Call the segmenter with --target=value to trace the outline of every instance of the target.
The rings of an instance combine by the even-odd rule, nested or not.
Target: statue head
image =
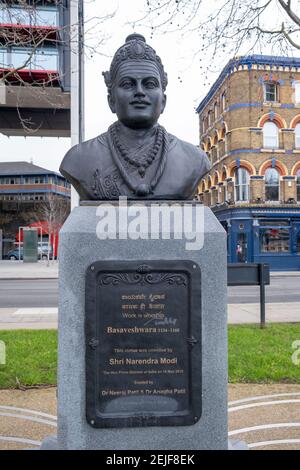
[[[164,110],[166,102],[165,92],[168,80],[160,58],[156,54],[155,50],[145,43],[145,39],[142,35],[136,34],[132,34],[126,38],[126,42],[116,53],[114,57],[109,71],[103,73],[108,92],[108,102],[112,112],[117,114],[119,120],[125,125],[132,128],[150,128],[156,123],[160,115]]]

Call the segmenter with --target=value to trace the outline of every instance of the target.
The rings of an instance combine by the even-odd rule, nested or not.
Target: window
[[[11,67],[17,68],[21,67],[25,69],[30,69],[30,61],[33,59],[30,59],[30,53],[31,53],[30,49],[20,48],[12,48],[10,54],[8,54],[9,59],[7,64]]]
[[[17,6],[15,6],[8,8],[6,3],[4,7],[5,8],[1,8],[1,2],[0,5],[0,22],[4,24],[15,24],[19,25],[21,24],[26,25],[30,25],[31,21],[30,19],[31,17],[32,11],[30,7],[28,6],[25,8],[20,8]]]
[[[54,48],[44,48],[42,49],[37,49],[34,55],[31,66],[32,69],[41,70],[51,70],[56,71],[58,68],[58,51]]]
[[[55,48],[46,47],[42,48],[38,48],[31,57],[31,50],[28,48],[19,48],[13,47],[10,53],[7,54],[6,62],[8,66],[16,68],[21,67],[25,69],[38,70],[49,70],[56,71],[58,68],[58,50]]]
[[[8,60],[7,57],[7,53],[6,49],[2,48],[0,48],[0,68],[4,68],[7,67]]]
[[[226,93],[224,92],[221,97],[221,110],[224,111],[226,107]]]
[[[47,7],[40,7],[35,9],[34,20],[34,24],[40,26],[51,26],[53,27],[58,26],[58,11],[57,7],[53,5],[53,6],[48,5]]]
[[[223,126],[221,132],[221,140],[225,140],[226,134],[226,128],[227,127]]]
[[[249,201],[249,179],[250,179],[248,170],[244,168],[241,167],[235,170],[235,200],[238,201]]]
[[[218,116],[218,105],[217,101],[214,105],[214,120],[217,120]]]
[[[300,82],[296,82],[294,86],[295,90],[295,102],[296,104],[300,104]]]
[[[1,8],[1,2],[0,5],[0,23],[5,24],[29,25],[36,26],[58,26],[58,7],[54,5],[40,6],[33,8],[28,5],[26,7],[16,6]]]
[[[34,178],[34,184],[40,184],[44,183],[44,177],[42,176],[37,176],[35,177]]]
[[[279,172],[274,168],[269,168],[266,170],[265,177],[265,199],[268,201],[279,201]]]
[[[300,149],[300,123],[298,123],[295,127],[295,147],[296,149]]]
[[[34,178],[32,177],[25,177],[24,180],[24,184],[32,184],[34,182]]]
[[[208,128],[208,117],[207,115],[204,119],[204,126],[205,132]]]
[[[279,227],[289,226],[290,224],[288,220],[281,219],[283,220],[270,219],[264,220],[266,219],[260,219],[259,221],[259,225],[265,227],[271,226],[274,227],[272,228],[280,226]]]
[[[212,114],[211,109],[208,113],[208,127],[210,127],[212,123],[212,119],[211,118]]]
[[[19,184],[20,184],[20,178],[16,177],[8,177],[4,178],[0,178],[0,184],[10,185]]]
[[[290,248],[289,233],[290,233],[289,228],[273,227],[275,228],[266,228],[260,229],[260,251],[263,253],[276,253],[289,252]]]
[[[9,177],[9,182],[8,184],[12,185],[16,184],[20,184],[20,178],[16,178],[12,177],[10,179]]]
[[[279,147],[279,134],[277,125],[274,123],[269,121],[264,124],[263,129],[263,144],[264,148],[270,148],[274,149]]]
[[[267,102],[276,102],[278,101],[277,90],[277,85],[276,83],[268,82],[264,84],[264,101]]]
[[[296,184],[297,188],[297,201],[300,202],[300,168],[297,172]]]

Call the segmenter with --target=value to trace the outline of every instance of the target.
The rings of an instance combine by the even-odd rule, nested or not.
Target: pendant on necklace
[[[139,173],[142,178],[144,178],[146,170],[146,168],[142,165],[141,165],[138,170]]]
[[[143,183],[138,186],[137,187],[135,191],[136,195],[142,197],[149,195],[151,191],[149,185]]]

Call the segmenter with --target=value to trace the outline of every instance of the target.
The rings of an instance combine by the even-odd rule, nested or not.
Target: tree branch
[[[291,19],[291,20],[299,26],[300,26],[300,19],[296,14],[296,13],[292,11],[291,6],[291,1],[289,1],[286,4],[284,0],[278,0],[278,1],[281,6]]]

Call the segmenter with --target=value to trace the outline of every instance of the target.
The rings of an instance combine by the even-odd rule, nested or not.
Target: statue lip
[[[135,101],[131,101],[130,104],[133,105],[138,105],[147,106],[151,105],[151,103],[147,101],[141,100],[133,100]]]

